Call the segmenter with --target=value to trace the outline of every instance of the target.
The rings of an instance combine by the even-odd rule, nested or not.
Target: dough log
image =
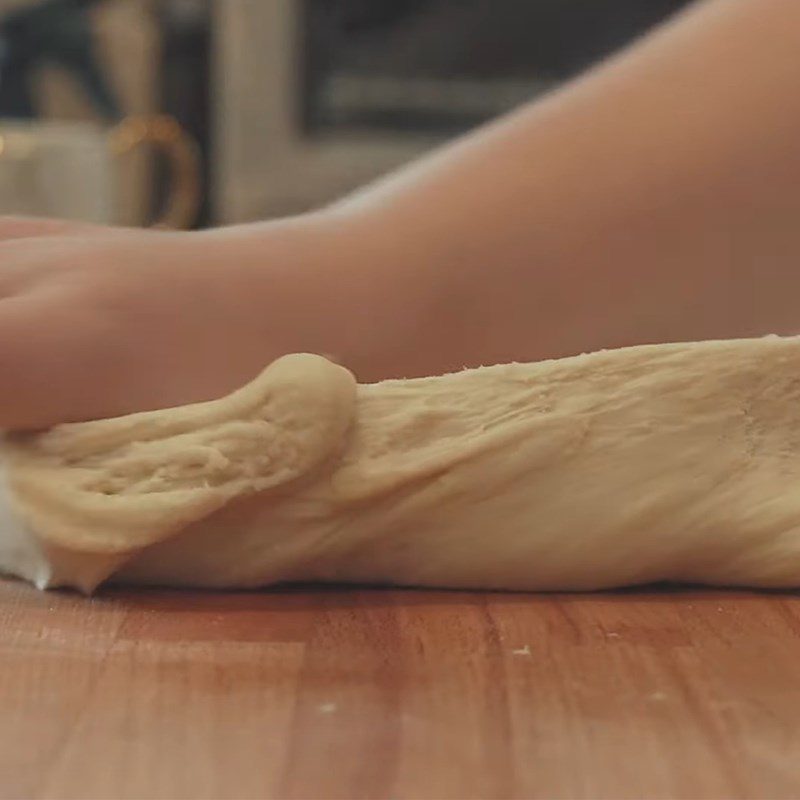
[[[274,363],[253,383],[225,399],[187,407],[55,428],[37,435],[9,436],[4,447],[9,518],[0,517],[0,570],[26,578],[43,587],[72,586],[89,592],[104,581],[198,587],[257,587],[287,581],[363,582],[413,586],[533,590],[587,590],[659,581],[781,587],[800,586],[800,338],[772,338],[636,347],[526,365],[503,365],[432,378],[357,386],[350,372],[314,355],[289,356]]]

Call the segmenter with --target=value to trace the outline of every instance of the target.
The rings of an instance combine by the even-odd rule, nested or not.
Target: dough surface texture
[[[47,587],[72,586],[89,592],[102,582],[204,587],[257,587],[287,581],[330,581],[442,587],[529,590],[589,590],[658,581],[773,587],[800,585],[800,338],[771,338],[633,347],[526,365],[502,365],[431,378],[357,386],[349,371],[315,355],[280,358],[244,389],[219,401],[95,422],[59,426],[42,434],[9,436],[3,450],[12,524],[0,516],[0,569]]]

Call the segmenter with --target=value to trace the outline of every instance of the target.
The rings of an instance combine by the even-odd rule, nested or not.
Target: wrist
[[[340,260],[337,267],[348,313],[346,322],[350,332],[345,360],[363,383],[394,377],[418,377],[464,367],[458,356],[464,351],[459,341],[466,342],[468,334],[464,309],[470,305],[464,296],[473,292],[474,283],[459,275],[458,264],[428,247],[426,238],[416,235],[399,216],[386,209],[379,210],[366,205],[334,208],[324,214],[325,224],[330,225]]]
[[[353,370],[362,382],[430,371],[425,358],[438,342],[437,333],[443,295],[437,288],[439,270],[428,269],[424,258],[389,220],[378,220],[366,212],[331,209],[293,218],[206,232],[195,245],[202,258],[213,260],[223,292],[237,295],[236,306],[257,319],[257,335],[270,359],[289,352],[313,352],[328,356]]]
[[[440,361],[441,331],[447,295],[444,289],[444,271],[431,262],[428,254],[414,237],[407,236],[402,226],[391,215],[374,213],[367,207],[340,210],[335,207],[320,214],[314,223],[319,225],[322,246],[329,255],[322,259],[324,276],[317,271],[317,285],[323,290],[318,305],[324,305],[333,316],[329,324],[338,331],[331,339],[340,345],[340,350],[333,349],[328,353],[353,370],[361,382],[372,382],[393,377],[412,377],[437,371]],[[308,271],[313,280],[314,268]]]

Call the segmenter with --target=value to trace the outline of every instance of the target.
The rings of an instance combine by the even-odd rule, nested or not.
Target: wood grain
[[[522,596],[497,594],[319,590],[253,594],[111,593],[88,601],[68,594],[43,594],[14,583],[0,583],[0,796],[7,798],[348,798],[797,798],[800,790],[800,598],[790,595],[657,590],[603,595]]]

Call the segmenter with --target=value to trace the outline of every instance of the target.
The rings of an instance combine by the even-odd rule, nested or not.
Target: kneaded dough
[[[527,365],[503,365],[432,378],[357,386],[350,372],[316,355],[280,358],[249,386],[220,401],[96,422],[60,426],[41,434],[9,437],[4,449],[11,509],[24,533],[0,520],[0,568],[47,586],[73,586],[89,592],[104,581],[202,587],[255,587],[287,581],[359,582],[416,586],[530,590],[595,589],[659,581],[774,587],[800,586],[800,338],[772,338],[634,347]]]

